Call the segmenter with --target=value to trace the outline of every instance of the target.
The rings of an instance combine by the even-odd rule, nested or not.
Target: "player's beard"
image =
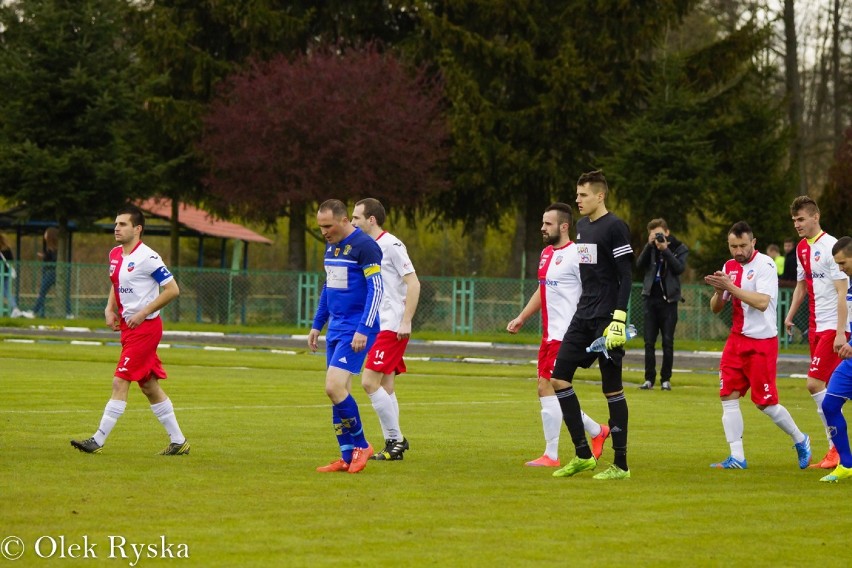
[[[554,245],[559,242],[560,236],[558,232],[555,234],[549,234],[542,231],[543,242],[545,246]]]

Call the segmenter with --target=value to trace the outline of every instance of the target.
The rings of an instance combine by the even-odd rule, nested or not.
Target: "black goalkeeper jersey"
[[[587,217],[581,218],[577,223],[576,245],[579,256],[582,291],[575,317],[586,319],[611,317],[613,311],[619,309],[626,312],[631,290],[633,252],[630,243],[629,229],[626,223],[612,213],[608,212],[593,222]]]

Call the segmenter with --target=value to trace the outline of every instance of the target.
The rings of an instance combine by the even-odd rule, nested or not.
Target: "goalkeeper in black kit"
[[[593,457],[583,426],[581,406],[571,383],[578,367],[588,368],[597,360],[599,364],[603,391],[608,403],[612,445],[614,452],[613,464],[607,469],[595,475],[595,479],[627,479],[631,476],[627,461],[628,408],[622,384],[622,363],[626,339],[626,313],[630,294],[633,257],[628,226],[625,222],[607,210],[605,203],[608,187],[603,172],[595,171],[581,175],[577,183],[577,206],[583,218],[578,221],[576,238],[583,291],[575,314],[567,330],[558,353],[552,377],[569,382],[569,387],[556,393],[577,454],[567,465],[554,472],[554,477],[568,477],[597,467],[597,460]],[[585,348],[602,335],[606,336],[607,357],[602,353],[586,353]]]

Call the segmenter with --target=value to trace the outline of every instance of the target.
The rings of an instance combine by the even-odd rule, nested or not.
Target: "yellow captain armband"
[[[380,273],[381,269],[380,265],[369,265],[363,269],[364,276],[368,278]]]

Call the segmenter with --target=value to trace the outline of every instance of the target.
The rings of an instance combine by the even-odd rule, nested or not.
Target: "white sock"
[[[777,404],[772,406],[768,406],[762,410],[767,415],[772,419],[774,423],[792,438],[795,443],[799,443],[805,440],[805,436],[798,428],[788,410],[780,404]]]
[[[110,399],[106,405],[102,418],[97,431],[93,436],[94,440],[98,445],[103,446],[107,437],[126,408],[126,401],[116,400]]]
[[[828,432],[828,426],[822,407],[822,403],[825,397],[827,391],[825,389],[817,393],[810,395],[815,402],[817,407],[817,411],[824,428],[825,433],[829,444],[829,449],[833,448],[833,443],[831,437]]]
[[[592,437],[596,437],[600,434],[602,430],[601,425],[591,418],[584,412],[582,412],[582,417],[585,431]]]
[[[745,459],[743,442],[742,438],[744,430],[744,424],[739,403],[739,399],[722,401],[723,410],[722,421],[724,431],[731,450],[731,456],[740,461]]]
[[[395,414],[393,402],[389,394],[384,389],[380,387],[375,392],[368,394],[373,407],[378,416],[385,439],[401,440],[400,429],[397,416]]]
[[[182,433],[177,421],[171,400],[167,398],[165,401],[150,406],[154,414],[165,428],[169,436],[172,443],[182,444],[187,440]]]
[[[395,390],[393,393],[389,393],[389,395],[392,401],[394,408],[394,412],[398,420],[400,414],[398,401],[396,395]]]
[[[546,444],[545,455],[554,460],[558,460],[558,451],[560,434],[563,418],[561,408],[556,395],[549,395],[551,396],[540,397],[542,424]]]

